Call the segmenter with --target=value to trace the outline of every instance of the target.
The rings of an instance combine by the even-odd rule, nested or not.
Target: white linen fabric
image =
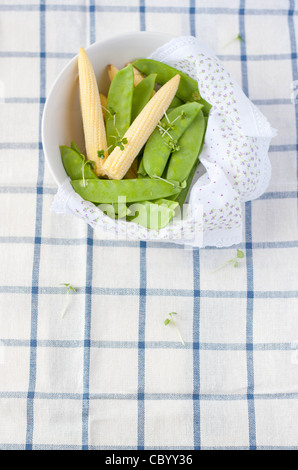
[[[66,450],[97,449],[121,450],[148,449],[155,450],[241,449],[298,450],[298,313],[297,152],[298,140],[297,11],[294,0],[58,0],[0,0],[0,182],[0,449]],[[219,155],[204,150],[200,179],[206,195],[210,179],[214,178],[225,197],[235,194],[242,212],[243,242],[231,247],[216,248],[222,229],[208,232],[209,247],[199,248],[165,241],[120,239],[113,233],[95,230],[83,220],[70,214],[56,214],[50,210],[57,188],[43,155],[40,123],[46,97],[59,72],[81,47],[112,35],[148,29],[186,37],[194,36],[211,47],[223,66],[278,132],[269,149],[272,177],[264,194],[253,200],[265,189],[269,172],[258,166],[266,181],[255,180],[252,186],[245,185],[236,165],[229,176],[227,153]],[[259,128],[257,112],[235,83],[234,90],[238,105],[251,108],[251,120],[241,121],[245,141],[253,147],[258,135],[264,135],[264,163],[271,130],[264,120],[264,128]],[[164,321],[170,312],[177,312],[175,319],[185,342],[183,347],[173,325],[164,326]],[[236,256],[236,247],[245,252],[236,269],[231,263],[216,271],[218,267]],[[77,290],[69,295],[69,306],[63,318],[67,290],[61,283],[69,283]],[[157,56],[170,63],[176,62],[176,52],[165,57],[161,49]],[[224,131],[219,136],[223,148],[230,149]],[[240,227],[235,238],[240,241]]]

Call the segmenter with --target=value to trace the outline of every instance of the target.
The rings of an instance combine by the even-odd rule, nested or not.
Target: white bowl
[[[42,126],[42,140],[45,157],[49,165],[52,174],[57,184],[61,185],[67,176],[62,163],[59,145],[69,145],[73,139],[80,148],[84,149],[84,141],[78,89],[77,57],[74,57],[66,66],[56,80],[47,99],[43,115]],[[146,57],[174,37],[167,34],[151,32],[137,32],[119,35],[93,44],[86,49],[95,70],[100,92],[107,93],[109,83],[106,66],[111,63],[119,67],[123,67],[125,63],[141,57]]]

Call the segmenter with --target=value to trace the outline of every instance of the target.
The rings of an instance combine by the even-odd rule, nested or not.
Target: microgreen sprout
[[[82,164],[82,175],[83,185],[84,189],[86,187],[85,174],[84,170],[86,165],[89,165],[93,170],[95,167],[95,162],[89,160],[85,160],[85,157],[81,154],[82,157],[84,157],[84,162]]]
[[[167,144],[167,145],[172,151],[173,152],[181,150],[180,149],[180,145],[179,147],[178,141],[173,139],[174,140],[169,141]]]
[[[231,44],[235,41],[244,42],[244,41],[243,37],[239,34],[237,36],[232,39],[224,46],[222,47],[225,48]]]
[[[185,114],[184,112],[180,112],[182,113],[178,116],[170,123],[171,127],[172,128],[173,128],[173,124],[179,119],[184,119],[185,115]]]
[[[213,271],[211,272],[214,273],[225,266],[229,264],[233,263],[235,268],[238,267],[239,264],[238,259],[240,259],[244,258],[244,252],[238,249],[237,250],[237,256],[234,258],[226,262],[217,268]]]
[[[109,151],[113,146],[113,144],[111,145],[107,148],[107,152],[109,152]],[[103,158],[105,157],[100,157]]]
[[[109,111],[107,108],[107,111],[109,114],[113,119],[114,126],[115,126],[116,120],[116,113],[113,108],[110,107]]]
[[[104,159],[105,155],[104,156],[105,151],[104,150],[100,150],[97,152],[97,156],[102,159]]]
[[[76,290],[71,284],[67,283],[62,283],[64,284],[59,284],[66,288],[66,300],[64,308],[62,314],[62,319],[63,319],[67,311],[69,306],[69,302],[70,300],[69,296],[71,292],[76,292]]]
[[[185,343],[181,334],[180,330],[175,321],[173,315],[177,315],[177,313],[176,312],[172,312],[170,313],[169,313],[168,317],[164,322],[165,327],[171,323],[172,323],[176,329],[180,340],[183,346],[185,346]]]
[[[159,176],[155,175],[154,175],[151,177],[158,179],[167,183],[173,186],[174,188],[175,186],[175,184],[170,181],[167,180]]]
[[[116,142],[115,146],[118,146],[120,149],[121,150],[123,151],[125,147],[125,146],[128,142],[127,138],[120,138],[122,139],[118,139],[120,140]]]
[[[111,109],[107,110],[110,115],[113,116],[116,114],[116,113],[112,107],[109,108]]]
[[[164,137],[165,133],[166,134],[171,138],[169,139],[173,139],[173,137],[169,134],[168,129],[170,128],[166,128],[164,127],[160,124],[157,125],[157,126],[162,137]]]
[[[115,115],[115,112],[113,115],[111,111],[102,105],[101,106],[106,112],[107,113],[111,116],[111,117]]]
[[[127,138],[121,137],[120,133],[116,126],[114,121],[114,125],[117,135],[118,136],[112,135],[111,135],[116,141],[114,145],[117,147],[118,146],[123,152],[124,148],[124,147],[128,142]],[[107,149],[109,150],[109,149],[111,146]],[[114,116],[115,118],[115,115]]]
[[[179,119],[183,119],[186,117],[186,113],[183,111],[181,112],[179,116],[178,116],[172,121],[171,122],[166,112],[165,110],[164,113],[164,114],[166,118],[167,122],[168,123],[164,126],[159,122],[158,126],[160,134],[162,135],[162,138],[166,133],[172,140],[173,138],[169,133],[168,131],[173,129],[174,127],[174,123]]]
[[[166,111],[164,111],[164,114],[168,123],[170,124],[170,121]]]

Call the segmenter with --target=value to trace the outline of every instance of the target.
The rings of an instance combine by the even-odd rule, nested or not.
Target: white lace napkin
[[[83,200],[72,188],[68,179],[59,188],[51,209],[58,213],[71,213],[83,219],[95,229],[104,231],[122,239],[168,241],[201,247],[206,246],[228,246],[242,242],[242,203],[259,197],[265,190],[270,180],[271,168],[268,153],[269,143],[276,133],[262,114],[245,95],[239,86],[221,64],[219,60],[205,44],[193,37],[180,37],[169,42],[153,53],[150,58],[163,62],[184,72],[198,81],[200,93],[205,100],[212,104],[204,145],[200,157],[199,165],[188,196],[189,208],[186,216],[174,218],[170,225],[160,230],[149,230],[135,223],[112,219],[91,203]]]

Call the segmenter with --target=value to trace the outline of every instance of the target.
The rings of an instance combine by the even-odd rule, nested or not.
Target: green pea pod
[[[101,179],[74,180],[71,183],[75,191],[84,199],[96,203],[118,203],[119,198],[126,198],[126,203],[166,198],[179,193],[184,186],[184,185],[176,182],[149,178],[144,178],[140,179],[108,180]]]
[[[134,215],[128,217],[128,220],[136,223],[149,229],[156,229],[158,230],[167,226],[174,216],[176,210],[179,205],[177,202],[164,199],[162,199],[152,202],[149,201],[139,202],[131,205],[129,208]]]
[[[187,196],[193,179],[197,168],[199,163],[199,159],[197,159],[189,175],[186,183],[186,187],[182,189],[180,193],[177,195],[175,195],[171,198],[174,200],[182,207],[185,201]]]
[[[132,103],[134,88],[134,75],[132,66],[131,64],[120,70],[115,76],[110,86],[107,101],[106,126],[107,138],[107,143],[109,148],[109,154],[114,149],[117,143],[124,135],[131,123],[131,115]]]
[[[179,203],[180,207],[182,207],[185,201],[189,191],[192,182],[197,168],[199,164],[200,160],[196,158],[196,160],[187,179],[185,189],[184,187],[178,195],[174,195],[171,199],[175,200]],[[204,133],[199,152],[199,156],[201,152],[203,145],[208,122],[208,118],[204,115],[205,124],[205,128]]]
[[[171,153],[177,146],[177,142],[196,116],[203,105],[194,102],[192,103],[188,103],[176,108],[163,118],[159,127],[156,128],[147,141],[144,152],[143,160],[145,171],[151,177],[156,176],[160,177],[162,175],[167,163],[169,157]]]
[[[211,105],[201,98],[198,87],[198,83],[193,79],[184,73],[172,67],[160,62],[149,59],[139,59],[134,62],[133,65],[135,67],[142,73],[148,75],[156,72],[157,76],[156,81],[162,85],[178,74],[180,75],[180,81],[176,96],[185,102],[192,101],[197,101],[204,106],[203,110],[204,114],[208,115],[211,108]]]
[[[202,111],[201,110],[180,138],[178,144],[180,149],[172,154],[169,163],[166,176],[166,179],[173,179],[181,182],[187,180],[194,164],[198,157],[204,137],[205,125],[205,119]]]
[[[71,149],[72,149],[78,153],[81,154],[81,152],[79,148],[75,142],[73,140],[71,143]]]
[[[60,146],[61,156],[64,167],[67,174],[72,180],[81,180],[83,177],[83,171],[84,173],[84,179],[93,179],[97,180],[98,179],[96,175],[93,171],[91,167],[92,162],[85,161],[84,156],[80,153],[73,149],[66,146]]]
[[[156,74],[151,74],[140,82],[135,88],[133,95],[132,106],[131,121],[135,121],[134,120],[142,110],[146,104],[147,104],[151,97],[153,92],[156,78]]]

